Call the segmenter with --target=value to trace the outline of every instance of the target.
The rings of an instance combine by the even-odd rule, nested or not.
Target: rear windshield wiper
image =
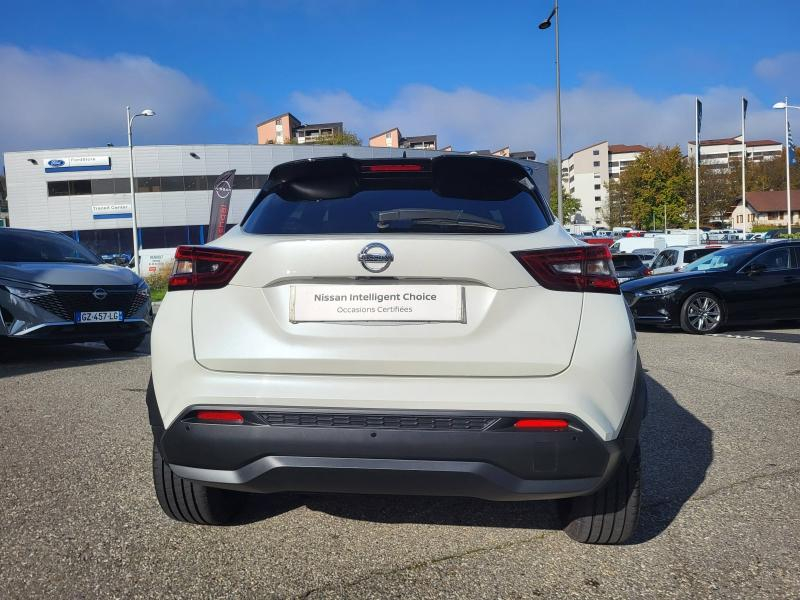
[[[505,231],[505,225],[496,221],[458,210],[424,209],[394,209],[379,212],[377,226],[380,229],[390,228],[392,222],[409,222],[413,224],[428,225],[455,226],[467,228],[500,231]]]

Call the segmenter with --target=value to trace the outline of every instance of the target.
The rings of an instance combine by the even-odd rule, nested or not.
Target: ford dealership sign
[[[45,160],[45,172],[91,171],[92,170],[111,170],[110,156],[84,156],[82,157],[53,158]]]

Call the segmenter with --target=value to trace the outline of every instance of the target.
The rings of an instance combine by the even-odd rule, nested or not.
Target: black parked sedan
[[[25,340],[58,343],[102,341],[112,350],[131,350],[139,346],[150,329],[152,320],[148,285],[129,268],[105,264],[94,254],[64,234],[53,232],[0,228],[0,341]]]
[[[683,272],[634,280],[621,284],[621,289],[638,325],[679,326],[686,332],[699,334],[714,333],[727,324],[767,320],[785,320],[800,319],[800,242],[787,240],[766,244],[749,244],[729,247],[710,254],[688,265]]]

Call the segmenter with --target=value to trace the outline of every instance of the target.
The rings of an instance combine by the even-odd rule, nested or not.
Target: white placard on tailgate
[[[455,285],[293,285],[290,289],[290,319],[291,323],[310,322],[350,322],[354,321],[417,322],[466,322],[463,286]]]

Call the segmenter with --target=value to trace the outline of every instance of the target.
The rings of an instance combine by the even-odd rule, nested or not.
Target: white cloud
[[[757,75],[765,80],[779,83],[784,82],[788,83],[796,80],[798,72],[800,72],[800,52],[788,52],[772,57],[762,59],[756,63],[754,70]]]
[[[157,64],[145,56],[117,55],[103,59],[84,58],[64,53],[27,51],[13,46],[0,46],[0,151],[97,145],[113,142],[119,145],[127,143],[124,112],[126,104],[137,109],[152,107],[158,116],[146,125],[138,125],[137,137],[140,142],[152,141],[171,142],[191,132],[198,117],[213,105],[213,100],[206,89],[179,71]]]
[[[394,98],[384,106],[367,105],[343,91],[293,94],[290,104],[295,112],[308,122],[342,120],[347,128],[355,130],[364,139],[397,125],[405,135],[437,133],[440,146],[451,144],[457,149],[495,149],[508,145],[514,150],[534,149],[542,159],[555,155],[555,98],[552,90],[536,90],[514,96],[498,96],[467,88],[443,90],[427,85],[410,85],[402,88]],[[685,153],[687,141],[694,137],[694,94],[678,94],[656,99],[647,97],[630,88],[614,86],[592,78],[579,86],[562,91],[562,100],[564,155],[603,139],[613,143],[679,145]],[[704,90],[700,95],[704,105],[703,138],[734,136],[740,131],[740,99],[743,94],[751,101],[748,116],[748,137],[769,137],[781,140],[781,121],[749,90],[721,86]]]

